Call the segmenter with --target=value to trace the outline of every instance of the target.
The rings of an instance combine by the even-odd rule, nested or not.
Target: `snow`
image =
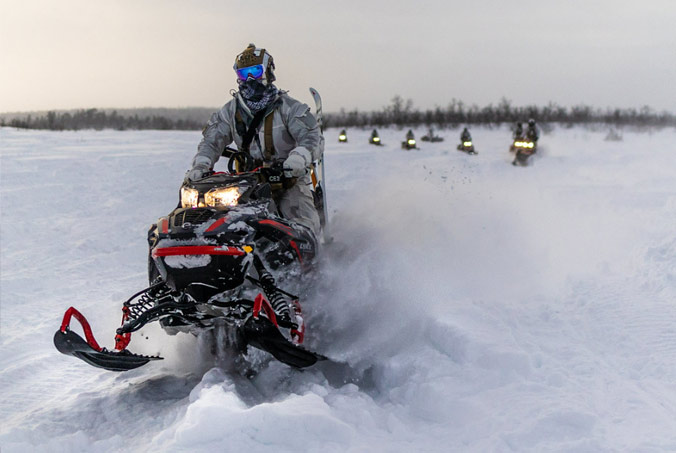
[[[623,132],[621,141],[605,141],[606,131],[559,127],[543,135],[530,167],[511,167],[508,129],[472,129],[478,156],[455,151],[460,131],[437,131],[447,141],[432,144],[419,141],[420,150],[404,151],[399,146],[407,130],[381,129],[382,147],[367,145],[371,130],[348,130],[348,144],[337,143],[338,130],[327,130],[326,166],[333,244],[325,249],[320,267],[322,279],[304,305],[308,346],[334,359],[302,372],[270,361],[255,378],[247,379],[233,363],[212,358],[195,338],[185,335],[168,336],[154,325],[134,334],[130,348],[139,353],[160,353],[166,359],[123,374],[99,370],[57,352],[51,343],[64,311],[72,304],[87,316],[99,341],[109,347],[121,316],[120,303],[146,284],[147,227],[175,206],[179,186],[199,140],[199,132],[117,131],[43,132],[0,128],[1,223],[0,440],[1,451],[193,451],[392,451],[676,451],[676,261],[676,173],[674,169],[676,131]]]

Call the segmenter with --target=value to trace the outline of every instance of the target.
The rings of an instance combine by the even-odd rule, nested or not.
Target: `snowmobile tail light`
[[[205,203],[207,206],[214,207],[229,207],[238,205],[238,200],[241,194],[240,188],[235,186],[236,187],[229,187],[213,189],[206,193],[204,197]]]
[[[239,80],[246,81],[250,77],[257,79],[261,79],[265,71],[263,65],[258,64],[253,66],[242,68],[236,70]]]
[[[187,187],[181,187],[181,204],[182,208],[197,207],[199,198],[199,193],[196,189]]]
[[[471,147],[472,146],[472,142],[470,141],[465,141],[464,143],[463,141],[463,146],[467,147]]]

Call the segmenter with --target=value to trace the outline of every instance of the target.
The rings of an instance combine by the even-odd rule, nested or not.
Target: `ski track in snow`
[[[307,346],[334,359],[301,372],[268,360],[264,352],[249,354],[261,371],[251,380],[226,359],[209,357],[197,339],[184,335],[169,337],[154,325],[135,333],[130,348],[141,353],[159,353],[166,359],[122,374],[98,370],[55,351],[51,341],[67,306],[75,306],[87,316],[99,341],[110,348],[123,300],[146,284],[147,227],[175,206],[178,188],[201,136],[196,132],[118,131],[43,132],[0,128],[1,247],[0,318],[0,448],[4,451],[320,451],[675,451],[676,443],[676,191],[674,164],[676,131],[625,132],[623,142],[603,141],[606,131],[558,128],[542,135],[540,149],[528,168],[511,167],[510,132],[505,128],[471,130],[479,155],[471,156],[454,150],[460,130],[438,131],[447,141],[432,144],[419,141],[420,150],[400,150],[405,130],[381,129],[382,148],[366,144],[371,130],[348,130],[348,144],[337,144],[338,130],[326,131],[327,191],[334,242],[323,251],[317,284],[303,304],[309,326]]]

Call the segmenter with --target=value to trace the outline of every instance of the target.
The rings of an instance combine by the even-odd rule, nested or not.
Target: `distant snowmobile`
[[[401,143],[402,149],[409,150],[414,149],[418,149],[416,145],[416,142],[412,130],[409,130],[407,134],[406,135],[406,140]]]
[[[382,146],[381,140],[377,132],[378,131],[374,129],[370,137],[369,142],[370,144],[378,146]]]
[[[422,136],[421,139],[422,141],[437,142],[441,142],[445,139],[444,138],[440,136],[436,136],[432,128],[429,128],[429,130],[428,135]]]
[[[537,147],[537,142],[527,139],[518,139],[513,142],[512,148],[513,148],[515,152],[515,158],[511,164],[516,165],[524,166],[528,165],[528,161],[529,157],[533,155],[536,151]]]
[[[479,154],[475,151],[474,146],[472,141],[464,141],[457,146],[457,150],[465,152],[469,154]]]
[[[340,133],[338,139],[340,143],[347,143],[348,139],[347,138],[346,130],[344,128]]]
[[[461,134],[460,141],[462,142],[457,146],[457,150],[465,152],[469,154],[477,154],[477,152],[475,151],[471,135],[466,127]]]
[[[612,128],[608,131],[608,132],[604,139],[606,141],[622,141],[623,139],[622,134],[616,130]]]
[[[108,350],[98,345],[84,316],[72,307],[65,313],[61,327],[54,335],[55,346],[62,353],[72,355],[94,366],[114,371],[124,371],[136,368],[161,357],[136,355],[127,349],[132,333],[151,322],[158,321],[164,330],[171,334],[179,332],[197,334],[209,331],[223,333],[215,337],[229,339],[228,347],[236,353],[245,354],[248,345],[268,352],[281,362],[300,368],[310,366],[325,357],[302,348],[305,326],[298,296],[282,289],[280,285],[299,289],[306,274],[311,270],[318,248],[317,239],[309,228],[284,219],[278,214],[276,200],[282,188],[294,182],[284,176],[281,162],[269,167],[251,168],[251,158],[239,151],[231,155],[228,166],[231,173],[213,173],[198,181],[184,182],[180,190],[179,206],[152,226],[148,234],[149,252],[148,270],[150,286],[128,299],[122,306],[122,324],[115,337],[115,350]],[[75,317],[83,326],[85,340],[69,328],[71,317]],[[239,173],[233,168],[235,163],[246,171]]]

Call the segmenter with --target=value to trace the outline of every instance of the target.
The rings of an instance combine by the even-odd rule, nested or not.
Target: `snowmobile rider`
[[[528,122],[528,128],[526,133],[526,137],[534,142],[537,142],[539,138],[539,132],[537,128],[535,120],[531,118]]]
[[[316,119],[307,105],[292,98],[273,84],[275,80],[273,58],[264,48],[258,48],[252,43],[235,58],[234,69],[237,76],[238,90],[230,91],[233,98],[212,116],[203,130],[203,137],[198,146],[198,150],[192,161],[192,167],[186,174],[186,178],[192,181],[200,179],[213,168],[226,146],[234,141],[240,151],[247,153],[253,158],[256,167],[262,164],[283,161],[284,177],[297,179],[294,185],[284,191],[278,204],[281,216],[310,228],[317,237],[320,227],[319,216],[314,204],[310,167],[323,154],[324,140]],[[252,126],[256,130],[248,144],[244,142],[244,137]]]
[[[522,123],[521,122],[517,122],[516,124],[516,128],[513,133],[513,138],[516,139],[514,140],[523,138],[523,133],[524,135]]]
[[[461,135],[460,139],[462,143],[469,142],[473,141],[472,140],[470,132],[469,132],[467,127],[465,127],[462,132]]]

